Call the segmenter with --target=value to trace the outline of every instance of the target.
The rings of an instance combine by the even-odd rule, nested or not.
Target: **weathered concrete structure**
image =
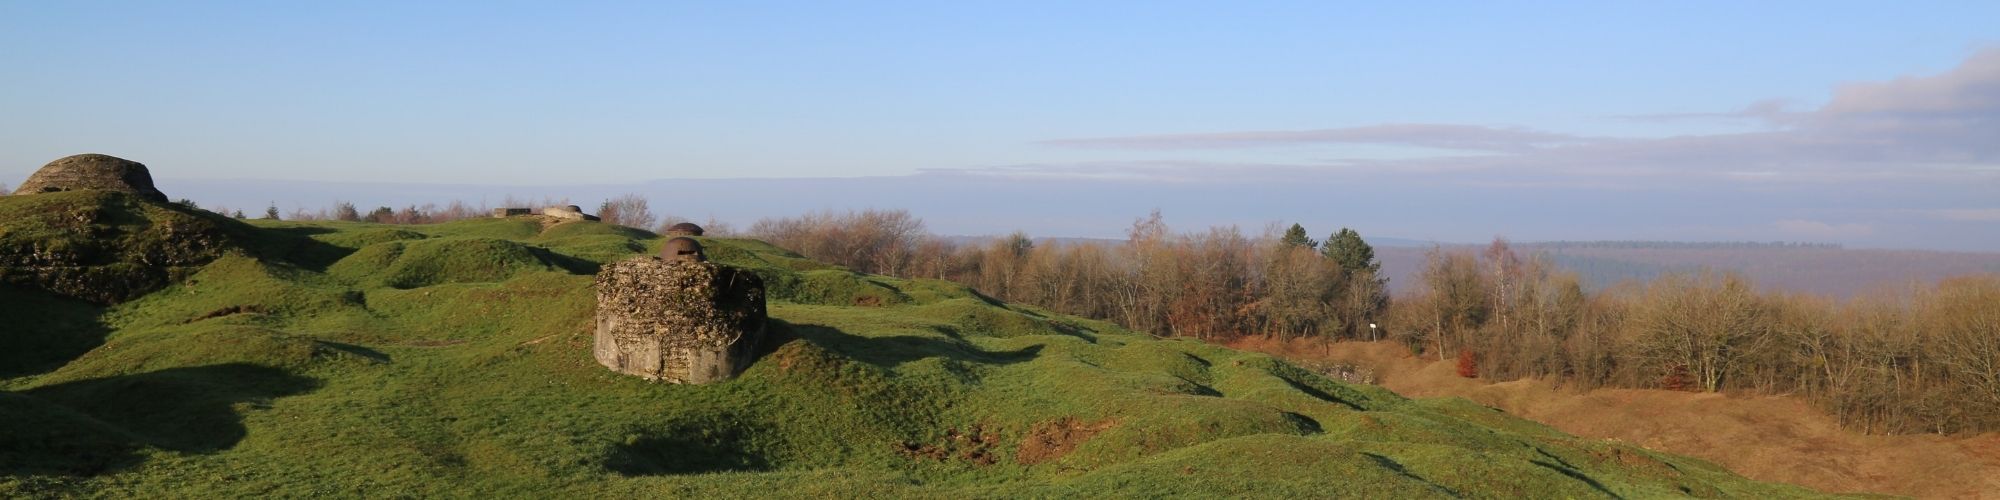
[[[553,206],[543,209],[542,213],[547,216],[554,217],[561,219],[597,221],[599,218],[582,212],[580,207],[573,205],[566,206]]]
[[[747,271],[705,262],[698,242],[684,237],[669,241],[661,257],[638,257],[607,266],[597,276],[598,298],[593,356],[602,364],[617,372],[675,383],[702,384],[730,379],[749,366],[767,321],[762,279]]]
[[[494,218],[503,218],[515,216],[524,216],[532,214],[532,210],[528,208],[494,208],[492,214]]]
[[[678,237],[671,239],[664,243],[659,257],[663,260],[681,260],[697,262],[706,262],[706,257],[702,247],[697,241],[686,237]]]
[[[683,222],[672,225],[666,230],[665,235],[670,236],[702,236],[705,230],[698,225],[688,222]]]
[[[29,194],[78,190],[101,190],[131,193],[145,199],[163,203],[168,202],[168,197],[156,188],[148,170],[143,164],[107,155],[97,154],[79,154],[58,159],[42,167],[21,184],[14,194]]]

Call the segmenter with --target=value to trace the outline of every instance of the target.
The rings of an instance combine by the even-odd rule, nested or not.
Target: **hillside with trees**
[[[101,190],[0,197],[0,306],[8,371],[0,375],[0,494],[7,497],[592,496],[740,497],[1366,496],[1371,497],[1817,497],[1804,487],[1751,481],[1707,462],[1610,441],[1582,439],[1460,399],[1411,400],[1377,387],[1330,378],[1276,358],[1185,339],[1165,339],[1040,307],[1001,300],[949,280],[889,277],[816,261],[754,239],[700,237],[709,259],[756,274],[768,286],[771,337],[749,369],[732,381],[703,385],[659,384],[609,371],[591,359],[595,273],[608,263],[659,252],[666,239],[647,231],[593,221],[529,216],[472,218],[433,224],[242,219]],[[1192,336],[1227,337],[1259,308],[1242,310],[1259,242],[1225,230],[1191,236],[1170,235],[1156,218],[1133,226],[1154,266],[1108,283],[1077,285],[1049,268],[1102,277],[1084,246],[1057,251],[1008,239],[975,253],[947,253],[946,265],[970,257],[1010,295],[1081,298],[1109,290],[1117,301],[1092,306]],[[135,297],[79,300],[50,267],[125,274],[149,270],[144,248],[99,245],[107,233],[167,245],[187,226],[214,229],[167,280]],[[916,235],[914,220],[877,212],[813,251],[835,252],[873,270],[907,270],[933,255],[878,244]],[[1365,268],[1350,270],[1302,246],[1286,255],[1328,277],[1306,295],[1370,290]],[[1348,335],[1339,307],[1299,334]]]
[[[1334,341],[1391,338],[1428,357],[1466,359],[1468,374],[1497,380],[1543,376],[1586,387],[1658,388],[1711,392],[1731,391],[1803,395],[1859,431],[1886,433],[1942,433],[2000,431],[2000,276],[1972,274],[1842,299],[1802,293],[1768,291],[1739,273],[1677,270],[1595,288],[1548,256],[1553,249],[1590,254],[1600,249],[1720,257],[1765,252],[1842,252],[1829,246],[1774,244],[1556,244],[1519,248],[1500,238],[1483,248],[1434,247],[1391,301],[1375,250],[1352,230],[1342,228],[1318,243],[1299,225],[1250,237],[1234,226],[1174,233],[1158,212],[1135,220],[1124,243],[1037,244],[1026,234],[1017,234],[982,245],[954,245],[929,236],[908,212],[871,210],[760,221],[750,233],[815,258],[877,272],[954,280],[1001,299],[1040,305],[1068,314],[1111,320],[1134,330],[1217,341],[1256,336]]]

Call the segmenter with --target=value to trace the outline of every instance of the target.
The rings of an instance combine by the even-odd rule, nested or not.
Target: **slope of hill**
[[[604,263],[657,250],[661,237],[613,225],[509,217],[424,226],[256,221],[238,228],[215,258],[176,275],[165,288],[113,306],[86,303],[19,286],[0,287],[0,352],[10,352],[0,387],[0,496],[553,496],[890,495],[907,496],[1245,496],[1503,497],[1814,496],[1800,487],[1750,481],[1706,462],[1608,441],[1582,439],[1460,399],[1407,400],[1379,387],[1334,382],[1266,355],[1134,334],[1109,325],[998,302],[956,284],[855,274],[751,240],[706,239],[713,259],[757,271],[770,284],[776,340],[740,379],[704,386],[661,385],[610,373],[589,355],[594,297],[591,274]],[[112,194],[60,193],[33,200],[42,210],[87,203],[151,222],[201,214]],[[28,220],[11,199],[0,220]]]
[[[1407,347],[1393,342],[1341,342],[1337,343],[1246,341],[1235,346],[1283,356],[1309,366],[1321,363],[1349,367],[1408,397],[1463,397],[1582,436],[1615,439],[1655,449],[1707,458],[1756,479],[1802,484],[1829,491],[1863,492],[1933,498],[1989,498],[2000,496],[2000,433],[1958,436],[1924,435],[1868,435],[1841,426],[1838,420],[1795,396],[1733,395],[1642,389],[1601,389],[1579,391],[1544,380],[1528,379],[1498,382],[1460,377],[1452,361],[1413,357]]]

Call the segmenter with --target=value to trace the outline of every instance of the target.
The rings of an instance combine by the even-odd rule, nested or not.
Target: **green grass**
[[[1461,400],[1409,400],[1376,387],[1338,383],[1264,355],[1131,333],[1108,324],[1000,303],[954,283],[864,275],[811,261],[754,240],[702,238],[714,260],[748,268],[769,282],[774,343],[739,379],[705,386],[663,385],[611,373],[590,359],[594,271],[604,263],[659,250],[660,236],[587,221],[544,227],[528,219],[481,219],[429,226],[210,220],[228,234],[231,247],[156,291],[112,307],[87,304],[23,286],[0,288],[0,311],[8,315],[0,378],[0,496],[214,497],[287,496],[551,497],[726,496],[1072,497],[1235,496],[1509,497],[1815,496],[1802,488],[1749,481],[1705,462],[1603,441],[1583,440]],[[139,219],[200,216],[95,195],[45,199],[11,196],[0,209],[84,202]],[[1048,431],[1072,423],[1091,431],[1059,437],[1065,451],[1025,461],[1023,450]],[[17,223],[23,241],[77,240],[76,234]]]

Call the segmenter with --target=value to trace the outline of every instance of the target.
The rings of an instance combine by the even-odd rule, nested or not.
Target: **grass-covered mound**
[[[28,196],[0,197],[0,277],[0,283],[98,303],[117,302],[151,292],[230,251],[242,248],[251,227],[211,213],[146,201],[130,194],[104,191],[75,191]]]
[[[0,288],[0,311],[10,315],[0,341],[39,347],[0,374],[0,496],[536,496],[541,497],[896,496],[1451,496],[1502,497],[1807,496],[1800,488],[1749,481],[1707,463],[1610,442],[1583,440],[1461,400],[1409,400],[1372,386],[1341,384],[1269,357],[1189,341],[1156,339],[1100,323],[992,301],[958,284],[855,274],[749,240],[704,238],[713,259],[760,273],[771,287],[774,342],[740,379],[706,386],[663,385],[611,373],[591,360],[592,272],[604,263],[659,249],[661,237],[588,221],[544,226],[531,219],[483,219],[429,226],[256,221],[229,234],[243,242],[137,299],[108,307],[59,298],[39,289]],[[203,217],[141,202],[125,213],[133,217]]]

